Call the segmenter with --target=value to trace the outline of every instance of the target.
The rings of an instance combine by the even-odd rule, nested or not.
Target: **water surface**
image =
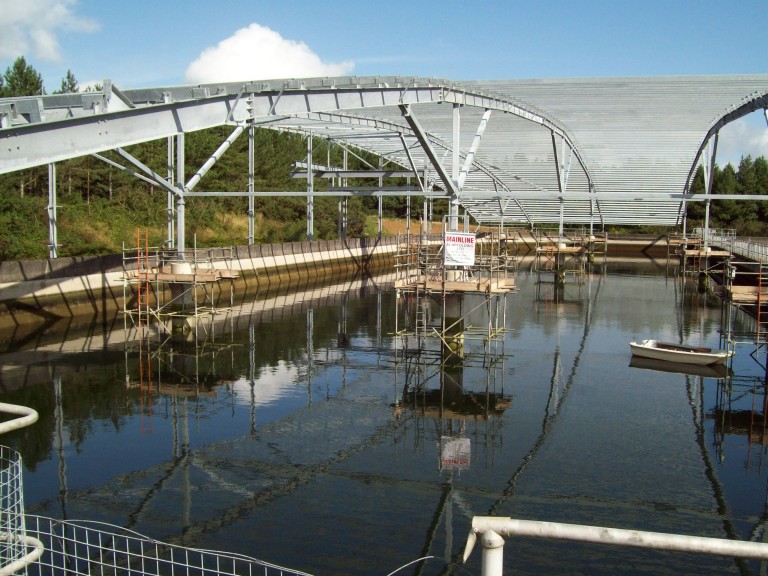
[[[465,566],[459,563],[473,515],[493,515],[763,541],[766,516],[766,453],[762,442],[763,372],[748,346],[738,347],[731,378],[686,375],[630,366],[629,341],[649,337],[720,348],[725,316],[717,299],[700,294],[655,265],[608,265],[559,291],[547,278],[524,270],[517,275],[518,292],[505,299],[506,331],[501,340],[484,347],[481,337],[466,335],[461,362],[443,353],[438,339],[399,338],[395,332],[416,327],[414,300],[396,297],[386,282],[346,285],[248,302],[194,334],[136,339],[136,330],[119,319],[106,334],[93,327],[56,337],[18,339],[4,344],[1,401],[26,404],[40,411],[39,423],[4,440],[22,453],[27,512],[59,518],[102,520],[177,544],[238,552],[315,574],[387,574],[417,557],[434,557],[401,572],[415,574],[479,574],[479,549]],[[506,543],[505,562],[514,574],[758,574],[762,567],[755,562],[517,539]],[[482,305],[468,318],[475,334],[488,329],[487,308]],[[437,323],[441,308],[434,303],[426,311]],[[464,300],[465,311],[483,302],[476,297]]]

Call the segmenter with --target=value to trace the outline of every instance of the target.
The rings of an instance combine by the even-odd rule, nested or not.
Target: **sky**
[[[69,69],[82,86],[110,79],[119,89],[275,78],[351,75],[416,76],[462,80],[768,73],[763,44],[768,20],[768,0],[474,0],[391,0],[383,3],[366,0],[130,0],[0,0],[0,72],[21,55],[42,74],[47,92],[57,89]],[[718,149],[718,163],[738,162],[741,156],[768,156],[768,126],[762,111],[722,129]]]

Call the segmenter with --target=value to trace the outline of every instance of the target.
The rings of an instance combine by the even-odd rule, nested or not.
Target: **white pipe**
[[[488,530],[482,533],[480,539],[483,547],[481,576],[502,576],[503,572],[503,563],[504,539],[494,531]]]
[[[30,564],[37,561],[42,555],[45,549],[41,541],[33,537],[24,535],[26,536],[19,536],[18,540],[24,543],[26,546],[33,547],[33,550],[24,557],[8,564],[0,568],[0,576],[10,576],[24,569]]]
[[[33,409],[28,407],[5,403],[0,403],[0,413],[5,413],[15,415],[20,417],[0,424],[0,434],[2,434],[16,430],[32,424],[38,420],[38,413]]]
[[[651,549],[768,560],[768,543],[739,541],[724,539],[593,526],[524,520],[501,517],[473,517],[472,528],[464,554],[464,562],[469,557],[478,534],[483,547],[487,541],[494,546],[494,551],[499,549],[490,533],[503,537],[513,536],[522,536],[586,542]],[[487,572],[488,576],[498,576],[502,572]],[[482,574],[486,574],[484,566]]]

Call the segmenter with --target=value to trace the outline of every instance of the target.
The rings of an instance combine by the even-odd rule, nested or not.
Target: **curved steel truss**
[[[712,160],[703,153],[723,125],[755,110],[768,108],[768,75],[455,82],[424,78],[322,78],[141,89],[121,91],[107,80],[101,92],[0,100],[0,174],[115,149],[137,175],[160,185],[183,201],[222,152],[250,125],[285,131],[296,131],[378,155],[383,161],[369,173],[415,177],[418,185],[391,190],[333,189],[328,194],[384,194],[445,195],[464,207],[478,222],[535,225],[558,223],[586,225],[629,224],[677,225],[681,220],[696,165]],[[183,133],[228,124],[235,130],[212,158],[189,182],[156,174],[121,149],[127,145],[158,139],[181,137],[183,166]],[[325,173],[341,174],[341,168],[321,167]],[[259,195],[256,190],[226,193]]]

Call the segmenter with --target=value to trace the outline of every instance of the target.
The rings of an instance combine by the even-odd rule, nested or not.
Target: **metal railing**
[[[468,559],[478,539],[483,547],[482,558],[482,576],[501,576],[503,572],[503,555],[504,537],[519,536],[564,540],[629,547],[722,556],[768,560],[768,543],[751,542],[714,538],[583,525],[515,519],[507,517],[482,517],[478,516],[473,518],[472,525],[463,556],[464,563]]]
[[[197,549],[164,543],[131,531],[103,523],[83,521],[62,521],[36,516],[25,516],[23,501],[22,460],[18,452],[0,445],[0,576],[8,576],[24,572],[29,575],[61,576],[121,575],[148,574],[182,576],[310,576],[303,572],[292,570],[242,555]],[[0,423],[0,434],[11,432],[34,423],[38,418],[37,412],[31,408],[0,402],[0,412],[14,416],[11,420]]]
[[[27,530],[45,543],[46,551],[40,561],[28,567],[28,576],[90,576],[94,575],[127,576],[144,575],[205,576],[310,576],[304,572],[288,569],[243,555],[184,547],[162,542],[123,528],[99,522],[83,521],[58,521],[43,517],[27,516]]]

